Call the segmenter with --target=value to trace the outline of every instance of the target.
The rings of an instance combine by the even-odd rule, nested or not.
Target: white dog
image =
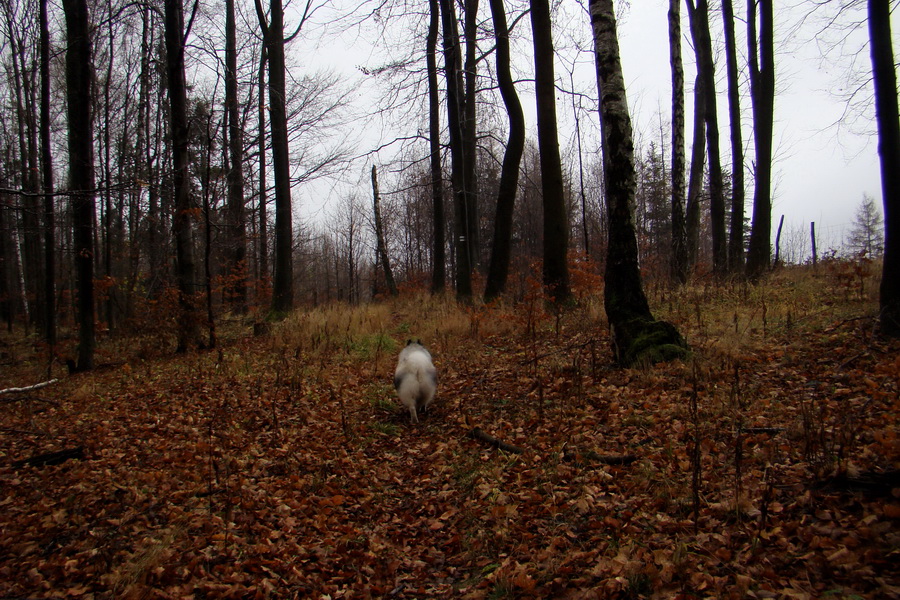
[[[423,413],[435,398],[437,379],[437,373],[428,350],[417,341],[409,340],[406,346],[400,353],[394,377],[394,384],[402,404],[409,408],[412,423],[418,423],[417,409],[421,409]]]

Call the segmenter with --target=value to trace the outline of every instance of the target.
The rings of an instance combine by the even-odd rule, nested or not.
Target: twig
[[[631,464],[638,460],[638,456],[629,454],[622,455],[618,454],[603,455],[592,450],[588,450],[583,452],[579,452],[575,450],[564,449],[563,454],[564,459],[569,460],[578,460],[582,458],[598,463],[610,465],[619,465],[626,466]]]
[[[59,381],[59,380],[55,378],[53,379],[29,386],[23,387],[17,387],[7,388],[0,391],[0,395],[32,391],[38,389],[48,386]]]
[[[477,440],[484,442],[493,447],[511,453],[521,454],[525,452],[525,448],[518,447],[503,441],[484,432],[480,428],[476,427],[469,432],[469,436]]]
[[[58,465],[70,459],[75,459],[84,460],[84,450],[83,445],[79,447],[43,454],[12,462],[12,466],[17,468],[26,465],[41,467],[51,465]]]

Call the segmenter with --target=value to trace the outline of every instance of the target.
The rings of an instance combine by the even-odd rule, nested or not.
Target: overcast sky
[[[781,2],[776,5],[776,71],[773,241],[779,217],[785,215],[785,230],[808,231],[810,221],[815,221],[821,248],[840,245],[864,193],[873,197],[881,207],[881,191],[873,108],[867,102],[850,107],[842,94],[859,85],[858,77],[868,78],[870,67],[865,26],[849,34],[834,28],[821,32],[826,12],[800,21],[810,3],[796,0],[793,8]],[[618,14],[620,46],[630,108],[637,134],[644,138],[659,136],[661,114],[664,128],[669,126],[671,97],[666,0],[633,0],[625,11]],[[319,64],[358,74],[357,65],[377,66],[387,50],[366,44],[362,35],[349,43],[345,40],[328,50],[318,47]],[[722,165],[731,168],[724,61],[720,16],[713,14],[711,24],[717,55],[716,67]],[[743,135],[746,152],[745,165],[752,166],[752,128],[746,71],[745,23],[736,24],[742,84]],[[683,51],[687,102],[687,152],[690,157],[694,66],[686,9],[682,8]],[[575,84],[596,94],[595,76],[590,56],[585,56]],[[526,86],[519,87],[532,135],[535,131],[533,101]],[[581,23],[574,0],[562,0],[575,17],[566,31],[583,25],[582,36],[590,33],[586,16]],[[895,53],[900,46],[900,16],[892,15]],[[855,98],[864,100],[871,99],[871,87],[867,82]],[[307,203],[303,213],[317,212],[322,208],[319,202]],[[735,8],[740,21],[746,3],[737,1]],[[558,106],[562,128],[566,117],[566,106]],[[569,76],[557,66],[557,80]],[[844,46],[834,47],[832,41],[843,38]],[[752,192],[747,201],[747,214],[751,212]],[[355,92],[366,94],[364,84]],[[849,116],[837,127],[845,111]],[[391,134],[383,131],[380,142]],[[848,14],[844,20],[848,23],[854,15]],[[561,145],[567,143],[561,133]]]
[[[840,236],[852,222],[855,210],[864,193],[874,197],[881,207],[881,190],[873,107],[853,107],[846,123],[836,126],[848,104],[840,95],[854,80],[851,71],[858,73],[870,68],[865,27],[848,36],[844,48],[831,48],[829,43],[840,33],[833,30],[821,35],[821,18],[808,19],[798,28],[800,14],[806,8],[783,9],[785,13],[776,13],[776,20],[782,19],[776,29],[775,165],[774,172],[773,232],[781,215],[785,214],[785,225],[808,230],[810,221],[815,221],[818,232],[829,239],[823,245],[840,243]],[[661,0],[644,0],[632,3],[620,26],[621,53],[633,116],[639,124],[656,121],[657,99],[666,108],[670,100],[670,79],[668,62],[666,1]],[[724,56],[716,64],[723,165],[731,165],[724,76]],[[749,113],[750,103],[745,87],[742,102],[745,146],[752,135]],[[683,47],[687,86],[693,81],[692,49],[686,42]],[[897,52],[900,24],[895,10],[891,21]],[[858,98],[870,98],[871,88],[867,85]],[[689,112],[687,134],[689,147],[692,116]],[[745,42],[739,39],[739,53],[744,54]],[[738,23],[738,36],[743,37],[743,23]],[[717,18],[710,27],[722,29]],[[735,11],[743,10],[743,2],[737,2]],[[752,164],[752,153],[746,158],[746,164]],[[682,15],[685,21],[683,32],[687,34],[686,15]],[[861,48],[861,52],[852,63],[854,53]]]

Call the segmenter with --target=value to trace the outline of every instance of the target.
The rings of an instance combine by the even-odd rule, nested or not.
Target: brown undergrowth
[[[112,339],[101,344],[98,371],[67,376],[53,366],[61,382],[32,392],[0,396],[0,596],[126,598],[234,597],[372,598],[900,598],[898,387],[900,352],[875,336],[875,280],[849,290],[834,270],[782,270],[759,286],[695,284],[680,291],[652,290],[654,311],[679,327],[694,349],[690,361],[634,370],[613,369],[599,297],[582,295],[579,306],[555,315],[536,293],[510,305],[461,307],[450,301],[411,293],[394,301],[358,307],[324,307],[292,315],[261,338],[238,320],[220,327],[221,350],[176,357]],[[419,337],[431,350],[440,373],[438,403],[417,427],[394,399],[391,378],[396,353],[407,337]],[[5,337],[0,387],[28,385],[47,378],[45,349]],[[14,463],[39,454],[83,446],[85,459],[41,466]],[[474,426],[526,452],[508,455],[467,436]],[[636,456],[629,464],[604,464],[601,455]]]

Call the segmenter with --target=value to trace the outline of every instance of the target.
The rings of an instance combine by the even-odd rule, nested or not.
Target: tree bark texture
[[[247,309],[247,243],[244,201],[243,148],[243,131],[240,118],[238,100],[236,27],[234,0],[226,0],[225,99],[228,126],[227,131],[230,168],[227,173],[229,227],[230,231],[229,265],[231,281],[229,288],[232,298],[232,304],[238,313],[244,313]]]
[[[756,2],[748,2],[748,31],[750,86],[753,111],[753,128],[756,157],[755,187],[752,222],[747,258],[747,274],[752,279],[757,279],[770,267],[771,209],[771,181],[775,85],[774,64],[774,17],[772,0],[759,0],[759,37],[757,37],[757,17]]]
[[[728,271],[732,274],[742,273],[744,266],[744,201],[745,197],[744,184],[744,161],[740,106],[740,96],[735,36],[734,14],[732,0],[722,0],[724,26],[728,96],[732,166],[731,217],[728,247]]]
[[[670,0],[668,16],[669,29],[670,61],[672,84],[672,196],[671,200],[672,214],[672,244],[671,273],[673,280],[680,284],[686,283],[688,269],[687,236],[685,217],[685,118],[684,77],[681,48],[680,0]]]
[[[187,101],[184,65],[184,34],[182,0],[165,0],[165,26],[166,60],[169,93],[170,113],[169,125],[172,148],[174,203],[173,227],[176,247],[176,270],[179,296],[178,352],[185,352],[195,345],[201,345],[199,339],[199,315],[196,304],[197,281],[192,231],[192,211],[193,205],[190,188],[189,127],[187,116]]]
[[[465,148],[464,141],[464,90],[462,78],[461,55],[459,44],[458,24],[454,4],[451,0],[439,0],[443,27],[443,50],[445,62],[449,140],[451,159],[451,176],[454,200],[454,242],[456,265],[456,290],[458,298],[467,301],[472,298],[472,268],[470,244],[467,223],[467,202],[464,161]]]
[[[79,329],[76,369],[80,371],[89,370],[94,367],[95,335],[94,292],[94,214],[95,210],[92,99],[93,61],[87,0],[64,0],[63,7],[65,12],[67,41],[66,66],[67,106],[69,129],[68,149],[69,155],[69,179],[73,194],[72,203],[74,232],[73,237],[76,276],[78,321]]]
[[[878,125],[880,166],[881,170],[885,230],[882,279],[880,286],[880,329],[882,334],[891,337],[900,337],[900,166],[900,124],[898,114],[897,82],[890,25],[890,0],[868,0],[868,15],[871,55],[875,93],[876,117]]]
[[[547,292],[556,304],[563,304],[571,296],[567,261],[569,227],[567,218],[557,128],[553,41],[549,0],[530,0],[530,14],[533,34],[537,123],[541,170],[543,211],[543,282]]]
[[[686,354],[687,346],[676,328],[668,322],[654,320],[643,290],[638,263],[638,252],[632,210],[636,187],[632,128],[629,116],[617,36],[613,0],[591,0],[589,5],[593,31],[597,78],[600,101],[601,134],[609,227],[609,235],[604,294],[606,311],[614,338],[614,352],[619,363],[625,366],[663,361],[681,357]]]
[[[724,275],[727,267],[727,242],[725,224],[725,207],[719,141],[717,106],[715,87],[715,68],[713,59],[707,0],[699,0],[695,5],[693,0],[687,0],[690,27],[697,57],[698,75],[703,80],[704,88],[706,131],[709,168],[710,217],[713,261],[713,272],[720,277]]]
[[[503,293],[507,282],[511,253],[512,222],[519,177],[519,170],[525,142],[525,122],[524,113],[516,91],[510,69],[510,55],[509,34],[503,0],[490,0],[490,4],[496,39],[496,66],[498,83],[509,121],[509,134],[501,171],[497,200],[494,228],[493,244],[485,290],[485,300],[490,301]]]
[[[445,221],[444,217],[443,176],[441,165],[440,120],[440,105],[437,63],[437,41],[440,25],[440,8],[437,0],[429,0],[430,19],[426,43],[426,54],[429,106],[429,135],[430,169],[433,218],[433,260],[431,293],[440,293],[445,290],[446,284]]]

